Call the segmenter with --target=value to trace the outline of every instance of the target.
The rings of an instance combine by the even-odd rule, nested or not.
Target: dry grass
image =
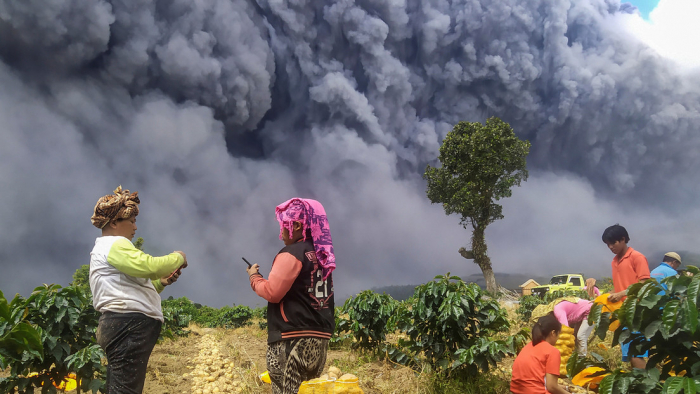
[[[267,333],[258,327],[257,320],[252,325],[236,329],[218,329],[202,328],[195,325],[190,325],[191,334],[187,337],[164,341],[156,346],[150,358],[144,392],[150,394],[170,394],[191,393],[192,379],[182,375],[191,372],[193,366],[190,361],[198,355],[197,344],[204,334],[214,335],[221,347],[222,354],[233,361],[235,366],[233,370],[234,378],[242,382],[243,394],[271,394],[270,386],[261,382],[258,377],[266,368]],[[386,361],[378,361],[375,357],[341,348],[329,351],[325,371],[330,366],[335,366],[341,369],[343,373],[353,373],[359,377],[362,389],[368,394],[427,394],[450,393],[508,393],[503,383],[510,381],[513,357],[503,359],[492,373],[481,375],[472,385],[438,378],[435,374],[428,370],[417,372],[409,368]],[[612,370],[621,366],[620,346],[611,347],[612,333],[609,333],[603,342],[596,337],[589,343],[589,351],[601,354]],[[517,305],[503,303],[509,319],[513,324],[507,335],[515,333],[523,327],[515,312]],[[396,333],[388,335],[388,342],[396,342],[403,334]],[[7,376],[7,371],[0,371],[0,376]]]

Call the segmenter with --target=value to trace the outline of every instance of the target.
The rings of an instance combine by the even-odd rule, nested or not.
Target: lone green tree
[[[511,189],[527,179],[526,159],[530,148],[530,143],[519,139],[509,124],[496,117],[491,117],[483,124],[476,122],[459,122],[447,135],[442,144],[438,159],[442,165],[441,169],[428,165],[424,177],[427,181],[427,194],[432,203],[441,203],[447,215],[455,213],[461,215],[461,223],[465,229],[472,228],[471,244],[474,263],[478,265],[483,272],[488,292],[497,292],[499,288],[494,275],[485,240],[485,229],[490,223],[503,218],[502,206],[494,202],[512,195]]]

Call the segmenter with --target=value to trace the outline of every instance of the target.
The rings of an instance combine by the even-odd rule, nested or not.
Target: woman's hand
[[[167,286],[172,284],[176,282],[181,274],[180,269],[178,269],[170,275],[166,277],[161,278],[160,281],[163,286]]]
[[[177,253],[181,254],[184,260],[183,266],[182,264],[180,268],[181,269],[186,268],[188,265],[187,258],[184,252],[180,251],[176,251],[173,253]]]
[[[569,392],[558,384],[558,375],[551,374],[546,372],[545,377],[546,387],[547,391],[553,394],[570,394]]]
[[[245,270],[248,272],[249,277],[255,274],[259,274],[259,266],[258,264],[254,264]]]
[[[586,289],[590,298],[594,298],[596,297],[595,293],[595,289],[596,279],[594,278],[587,278],[585,284],[587,288]]]

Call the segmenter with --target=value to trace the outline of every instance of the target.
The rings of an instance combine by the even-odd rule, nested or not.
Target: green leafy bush
[[[253,310],[247,306],[239,305],[234,307],[226,306],[221,309],[215,323],[216,327],[231,328],[235,328],[242,327],[249,324],[249,322],[253,315]]]
[[[635,370],[631,371],[615,370],[600,383],[600,393],[672,393],[696,393],[700,384],[700,331],[698,322],[700,299],[700,269],[689,265],[687,273],[679,276],[666,278],[664,282],[668,287],[667,291],[655,280],[651,279],[632,285],[628,291],[628,296],[621,308],[612,313],[604,311],[603,305],[594,305],[589,315],[589,321],[596,324],[596,334],[603,339],[612,321],[619,320],[621,325],[614,332],[613,343],[620,343],[631,338],[631,353],[649,352],[646,371]],[[642,334],[630,334],[638,331]]]
[[[543,298],[537,296],[531,295],[527,295],[520,297],[518,306],[516,309],[516,313],[520,318],[524,322],[529,322],[532,312],[538,305],[546,304]]]
[[[380,345],[385,341],[388,330],[388,324],[398,305],[397,301],[387,294],[379,294],[367,289],[354,297],[347,299],[342,308],[342,313],[347,314],[348,318],[342,318],[338,316],[336,319],[336,330],[342,337],[342,333],[348,331],[355,340],[353,347],[365,350],[378,350]]]
[[[254,311],[250,308],[246,306],[225,306],[220,309],[200,305],[192,302],[187,297],[183,297],[176,299],[169,299],[162,301],[162,307],[165,319],[164,330],[170,329],[173,335],[186,335],[189,331],[185,330],[191,321],[203,327],[212,328],[217,327],[234,328],[243,326],[248,324],[253,315]],[[169,337],[169,334],[164,332],[162,336]]]
[[[260,319],[267,319],[267,306],[263,306],[265,307],[255,308],[253,311],[253,317]]]
[[[422,360],[427,363],[435,370],[443,374],[459,373],[474,377],[479,371],[487,371],[507,355],[514,355],[525,343],[528,335],[523,331],[506,339],[496,339],[498,333],[506,331],[511,327],[506,314],[495,299],[485,297],[482,289],[474,283],[466,284],[458,276],[445,276],[437,276],[434,281],[418,286],[409,304],[399,309],[397,321],[398,328],[407,335],[409,339],[400,339],[397,347],[387,349],[387,353],[394,361],[404,364],[414,364]]]
[[[218,316],[220,311],[218,309],[207,306],[203,306],[197,310],[198,312],[194,317],[193,315],[192,321],[203,327],[211,328],[216,327]]]
[[[166,338],[173,339],[176,337],[186,336],[191,332],[187,328],[191,319],[191,315],[179,308],[172,306],[163,306],[162,309],[164,320],[159,338],[159,342]]]
[[[59,382],[71,372],[75,372],[82,390],[96,392],[104,387],[105,368],[101,364],[101,360],[104,356],[102,349],[96,344],[95,333],[98,323],[98,315],[92,306],[91,293],[83,286],[61,288],[59,285],[46,285],[36,288],[26,300],[16,296],[9,305],[4,296],[0,297],[0,332],[2,336],[0,350],[0,367],[11,367],[9,377],[0,379],[0,393],[14,393],[16,389],[21,393],[33,393],[35,387],[43,387],[41,392],[56,393],[51,382]],[[36,342],[36,333],[40,337],[41,347]],[[18,352],[22,347],[26,347],[20,357]],[[19,338],[26,343],[21,344]]]

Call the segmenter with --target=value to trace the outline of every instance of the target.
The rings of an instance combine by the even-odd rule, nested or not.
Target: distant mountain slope
[[[519,286],[529,279],[533,279],[541,284],[548,283],[551,277],[534,276],[530,276],[523,274],[499,273],[495,273],[496,279],[500,285],[508,289],[515,290],[519,290]],[[388,286],[372,288],[371,290],[378,293],[386,293],[395,299],[401,301],[406,299],[413,295],[414,290],[417,285],[397,285],[393,286]],[[468,282],[473,282],[485,289],[485,282],[482,274],[474,274],[462,279]]]

